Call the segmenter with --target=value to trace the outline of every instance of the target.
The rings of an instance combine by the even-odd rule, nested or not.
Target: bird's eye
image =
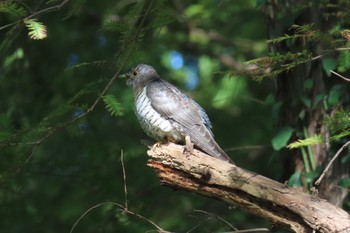
[[[132,74],[133,76],[137,76],[138,74],[138,72],[137,71],[133,71]]]

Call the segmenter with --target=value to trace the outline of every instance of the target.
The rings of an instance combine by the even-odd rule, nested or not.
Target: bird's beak
[[[120,74],[122,75],[118,75],[118,78],[127,78],[127,75],[125,74]]]

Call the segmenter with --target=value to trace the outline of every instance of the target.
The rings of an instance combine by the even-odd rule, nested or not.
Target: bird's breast
[[[152,107],[151,100],[147,97],[146,92],[146,86],[139,94],[135,96],[136,114],[140,122],[141,126],[146,133],[153,138],[157,140],[162,140],[169,137],[173,137],[175,141],[180,140],[181,135],[175,130],[170,121],[162,116]]]

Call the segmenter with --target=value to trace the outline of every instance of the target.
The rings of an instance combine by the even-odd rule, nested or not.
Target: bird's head
[[[156,70],[151,66],[144,64],[139,64],[134,67],[124,74],[119,76],[121,78],[126,78],[127,80],[127,85],[135,87],[141,85],[141,86],[145,85],[148,81],[154,79],[159,78],[159,76]]]

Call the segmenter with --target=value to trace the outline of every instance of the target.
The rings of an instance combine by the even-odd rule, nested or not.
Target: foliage
[[[24,7],[20,6],[20,5],[13,1],[4,1],[0,3],[0,12],[6,13],[13,17],[14,18],[19,18],[24,17],[27,12]]]
[[[335,109],[331,116],[328,116],[325,120],[325,122],[329,128],[332,133],[338,133],[350,128],[350,113],[349,111],[342,108],[338,109]]]
[[[347,45],[349,40],[344,30],[342,31],[336,28],[325,33],[322,33],[318,30],[314,28],[314,24],[297,25],[293,24],[289,29],[289,31],[294,33],[284,35],[268,40],[269,44],[274,44],[285,43],[290,45],[300,43],[302,43],[301,50],[297,51],[287,51],[284,54],[272,53],[267,56],[248,61],[247,64],[254,64],[261,70],[269,70],[269,72],[257,73],[253,73],[253,76],[257,79],[262,79],[268,77],[276,77],[283,72],[291,70],[299,65],[321,59],[323,63],[324,68],[328,75],[330,75],[329,70],[337,69],[338,63],[341,63],[340,70],[345,71],[347,64],[347,59],[346,55],[348,51]],[[323,47],[320,54],[313,54],[308,48],[308,44],[314,44],[316,43],[320,43]],[[338,60],[328,56],[338,52],[339,62]],[[343,36],[343,39],[338,37]]]
[[[334,110],[332,116],[328,116],[325,120],[325,124],[326,124],[330,132],[331,136],[321,135],[317,135],[303,139],[300,139],[297,141],[289,144],[287,147],[291,149],[307,146],[316,145],[314,144],[324,143],[328,141],[331,142],[339,141],[341,139],[350,135],[350,112],[343,109]]]
[[[269,32],[272,37],[268,41],[270,50],[270,54],[246,62],[247,69],[244,73],[249,75],[260,81],[272,77],[276,78],[277,98],[273,103],[279,126],[276,135],[271,141],[274,149],[280,153],[288,156],[289,161],[294,160],[296,166],[293,175],[289,178],[290,184],[304,186],[305,189],[312,187],[314,180],[331,159],[328,157],[334,155],[341,145],[348,140],[350,132],[348,123],[349,87],[346,73],[349,67],[349,35],[348,24],[345,19],[349,18],[350,14],[345,12],[341,9],[349,4],[338,0],[331,8],[328,1],[315,1],[309,4],[305,1],[289,11],[280,7],[284,4],[276,2],[268,5],[280,14],[268,14],[272,23]],[[342,169],[334,167],[334,183],[329,179],[329,184],[323,184],[333,188],[340,177],[350,175],[345,172],[341,174]],[[293,133],[283,133],[287,127],[293,128]],[[287,152],[281,149],[288,144],[288,149],[294,149]],[[346,163],[342,162],[339,166],[347,167]],[[348,156],[343,155],[342,161]],[[317,24],[314,18],[317,14]],[[319,11],[315,11],[316,7]]]

